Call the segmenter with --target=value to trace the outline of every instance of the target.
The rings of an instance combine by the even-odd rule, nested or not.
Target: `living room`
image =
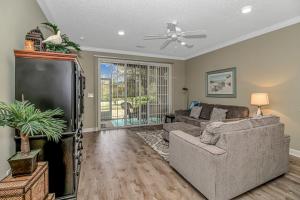
[[[24,199],[30,193],[32,199],[58,199],[214,199],[300,199],[300,155],[299,94],[294,93],[299,90],[300,60],[300,2],[296,0],[276,1],[263,0],[225,1],[142,1],[132,0],[126,1],[110,0],[96,1],[5,0],[0,3],[1,16],[0,81],[0,150],[0,199]],[[30,118],[21,123],[11,123],[12,117],[7,113],[15,108],[24,109],[27,101],[37,108],[37,113],[46,109],[54,109],[49,123],[53,122],[53,128],[36,126],[30,131],[25,125]],[[24,160],[20,161],[16,169],[13,163],[19,160],[18,151],[27,158],[22,149],[24,142],[30,143],[31,152],[40,149],[27,173],[18,172],[24,170]],[[67,77],[64,70],[53,76],[45,69],[56,64],[57,70],[71,63],[74,67],[74,88],[65,87]],[[73,102],[62,106],[54,106],[58,99],[65,99],[64,94],[73,90],[77,116],[69,120],[67,106],[74,107]],[[31,38],[37,32],[41,38],[39,46]],[[42,193],[35,190],[43,182],[45,188]],[[19,186],[27,188],[24,193],[15,192]],[[70,49],[62,47],[60,39],[70,45]],[[44,177],[43,181],[38,181],[34,176]],[[14,186],[10,184],[16,181],[24,181]],[[62,93],[55,93],[58,87]],[[40,134],[48,136],[41,139]],[[53,95],[58,97],[52,102]],[[58,119],[56,115],[65,116]],[[61,134],[53,133],[54,129]]]

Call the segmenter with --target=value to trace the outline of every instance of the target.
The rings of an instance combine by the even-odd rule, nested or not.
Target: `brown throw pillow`
[[[200,114],[200,118],[208,120],[210,119],[210,116],[214,106],[210,104],[208,104],[202,103],[201,106],[202,106],[202,110]]]

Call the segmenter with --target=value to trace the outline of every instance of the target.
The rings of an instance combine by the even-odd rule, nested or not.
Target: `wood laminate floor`
[[[105,131],[85,134],[83,140],[84,146],[83,159],[79,186],[78,195],[78,200],[173,200],[202,200],[206,198],[195,189],[177,173],[153,150],[140,138],[135,134],[126,129],[117,130]],[[290,156],[290,169],[289,173],[265,184],[238,197],[235,199],[250,200],[292,200],[300,200],[300,158]]]

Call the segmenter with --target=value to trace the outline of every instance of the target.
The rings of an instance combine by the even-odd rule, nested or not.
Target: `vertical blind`
[[[100,124],[104,122],[109,122],[114,127],[139,125],[150,124],[160,124],[164,119],[166,113],[170,112],[171,106],[170,90],[171,80],[171,65],[162,63],[153,63],[122,60],[100,59],[99,62],[99,77],[98,85],[100,94],[99,95],[99,103],[100,101],[99,112]]]

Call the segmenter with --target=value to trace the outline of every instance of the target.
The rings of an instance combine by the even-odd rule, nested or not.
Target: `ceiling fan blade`
[[[206,38],[207,36],[207,35],[204,31],[200,30],[197,30],[193,31],[188,31],[182,32],[181,36],[185,38]]]
[[[167,40],[162,44],[160,48],[161,50],[167,47],[172,41],[172,39],[169,39]]]
[[[208,36],[204,34],[200,35],[194,34],[196,35],[182,35],[182,37],[187,38],[205,38]]]
[[[167,29],[171,32],[176,32],[176,24],[174,23],[167,23]]]
[[[162,34],[147,34],[149,35],[145,35],[145,37],[161,37],[166,36],[168,35]]]
[[[144,35],[144,40],[148,40],[163,39],[168,39],[168,36],[166,35],[146,35],[145,37]]]

